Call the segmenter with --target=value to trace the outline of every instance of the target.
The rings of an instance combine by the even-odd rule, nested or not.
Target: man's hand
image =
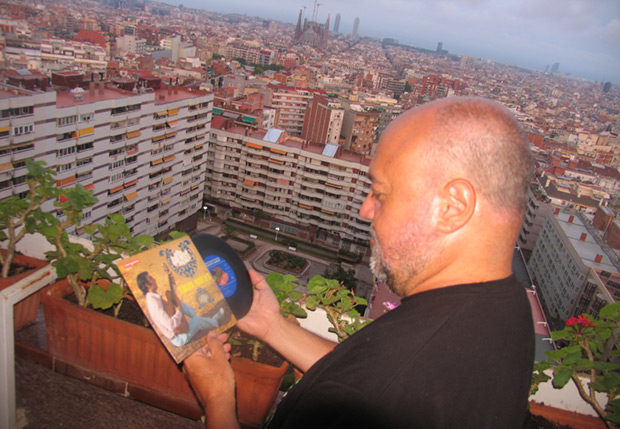
[[[248,314],[238,321],[237,325],[241,330],[262,340],[266,340],[270,330],[278,320],[282,318],[280,311],[280,307],[275,295],[266,281],[260,274],[250,269],[249,273],[254,287],[252,304]]]
[[[254,288],[253,302],[247,315],[238,321],[237,326],[244,331],[267,343],[299,369],[304,372],[319,359],[332,350],[336,344],[322,338],[285,319],[280,312],[280,306],[272,290],[263,277],[255,271],[249,270],[250,275]]]
[[[207,336],[207,344],[190,356],[184,362],[184,371],[198,398],[204,407],[208,428],[236,428],[238,425],[235,408],[235,383],[233,371],[228,361],[230,357],[230,345],[225,343],[228,338],[226,334],[216,335],[210,332]]]

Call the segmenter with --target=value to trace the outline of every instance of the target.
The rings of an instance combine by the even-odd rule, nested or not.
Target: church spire
[[[294,39],[294,40],[298,41],[301,39],[302,33],[302,28],[301,24],[302,16],[302,9],[300,9],[297,25],[295,30]]]

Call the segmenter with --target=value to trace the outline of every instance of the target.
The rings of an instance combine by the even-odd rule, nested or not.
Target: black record
[[[249,310],[252,303],[253,295],[253,289],[249,274],[243,261],[231,246],[222,239],[216,236],[204,233],[195,235],[191,237],[194,244],[201,256],[236,318],[239,319],[246,315]]]

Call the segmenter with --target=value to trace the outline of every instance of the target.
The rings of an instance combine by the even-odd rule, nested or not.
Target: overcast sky
[[[338,12],[341,16],[340,33],[351,33],[355,16],[360,18],[359,35],[366,36],[397,39],[401,42],[428,49],[436,49],[438,41],[443,43],[443,48],[452,53],[490,59],[545,71],[545,66],[560,63],[559,72],[599,81],[611,81],[620,84],[620,0],[321,0],[316,14],[318,22],[324,23],[329,13],[331,31]],[[220,1],[188,0],[167,0],[168,2],[223,13],[238,13],[296,23],[299,11],[305,7],[304,16],[311,20],[315,10],[314,0],[232,0]]]

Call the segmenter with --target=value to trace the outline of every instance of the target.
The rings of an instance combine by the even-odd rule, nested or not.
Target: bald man
[[[251,273],[256,292],[250,313],[238,323],[240,328],[266,341],[306,374],[286,395],[267,424],[268,428],[368,427],[373,428],[521,428],[525,419],[534,353],[533,323],[525,291],[512,274],[512,255],[526,205],[528,187],[532,176],[532,161],[527,142],[513,116],[499,104],[480,98],[456,97],[433,102],[402,114],[386,129],[370,167],[372,188],[359,213],[371,222],[371,268],[377,277],[403,298],[400,305],[337,346],[282,319],[274,295],[260,274]],[[235,427],[234,383],[222,338],[211,337],[207,348],[187,359],[185,368],[205,408],[208,427]]]

